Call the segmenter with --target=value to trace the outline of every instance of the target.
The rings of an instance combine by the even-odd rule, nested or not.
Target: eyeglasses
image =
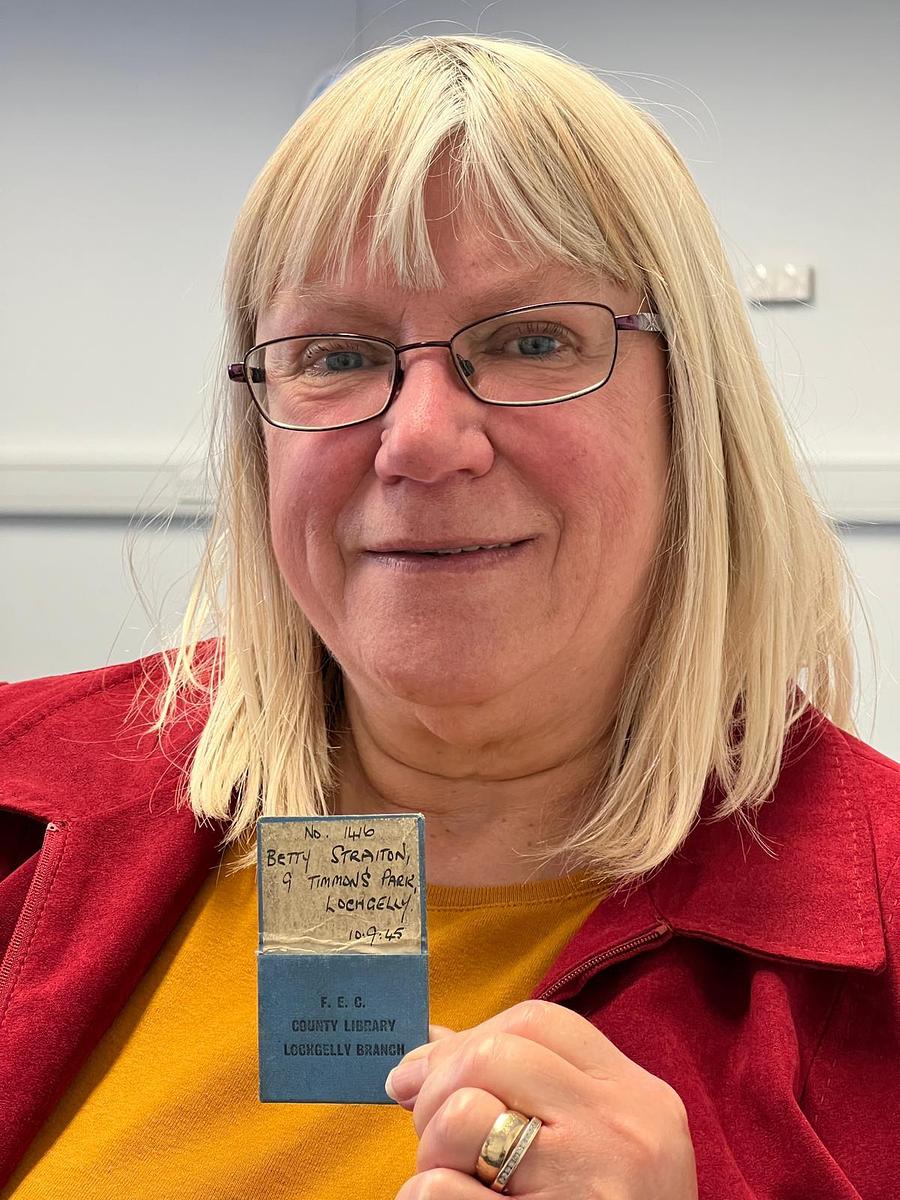
[[[241,362],[228,365],[228,379],[246,384],[262,417],[274,427],[302,431],[325,431],[356,425],[383,414],[398,394],[405,376],[399,355],[413,349],[439,346],[449,348],[452,363],[463,384],[475,398],[489,404],[510,407],[539,406],[564,402],[597,391],[609,381],[616,360],[619,331],[663,333],[658,313],[646,313],[618,316],[606,305],[588,302],[556,302],[512,309],[464,326],[448,341],[424,341],[399,346],[382,338],[341,333],[305,334],[273,339],[251,348]]]

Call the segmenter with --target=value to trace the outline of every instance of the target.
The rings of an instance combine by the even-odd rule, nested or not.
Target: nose
[[[384,482],[393,482],[405,478],[432,484],[447,480],[461,473],[479,477],[491,469],[494,459],[494,450],[485,427],[491,407],[477,400],[465,386],[450,361],[448,342],[410,344],[399,348],[398,371],[394,399],[382,418],[381,443],[375,459],[375,471]],[[471,365],[461,360],[461,369],[466,372]]]

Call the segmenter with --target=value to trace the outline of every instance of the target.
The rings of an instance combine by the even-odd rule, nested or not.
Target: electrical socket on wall
[[[742,290],[745,299],[754,304],[787,304],[794,303],[809,304],[813,302],[814,270],[812,266],[789,263],[757,263],[747,271]]]

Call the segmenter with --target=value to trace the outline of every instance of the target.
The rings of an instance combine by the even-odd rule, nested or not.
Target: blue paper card
[[[428,965],[423,814],[370,814],[304,817],[262,817],[257,822],[259,924],[258,981],[260,1101],[267,1102],[393,1103],[384,1090],[385,1077],[408,1051],[428,1041]]]

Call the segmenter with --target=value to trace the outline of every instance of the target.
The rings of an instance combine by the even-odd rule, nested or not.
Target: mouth
[[[499,549],[507,549],[512,546],[522,544],[526,539],[521,540],[456,546],[452,547],[408,547],[388,548],[370,551],[370,553],[397,555],[404,554],[412,556],[427,555],[440,556],[477,553]]]
[[[522,555],[535,539],[526,538],[512,541],[454,546],[409,548],[383,548],[366,551],[366,557],[385,566],[410,570],[433,569],[463,571],[506,563]]]

